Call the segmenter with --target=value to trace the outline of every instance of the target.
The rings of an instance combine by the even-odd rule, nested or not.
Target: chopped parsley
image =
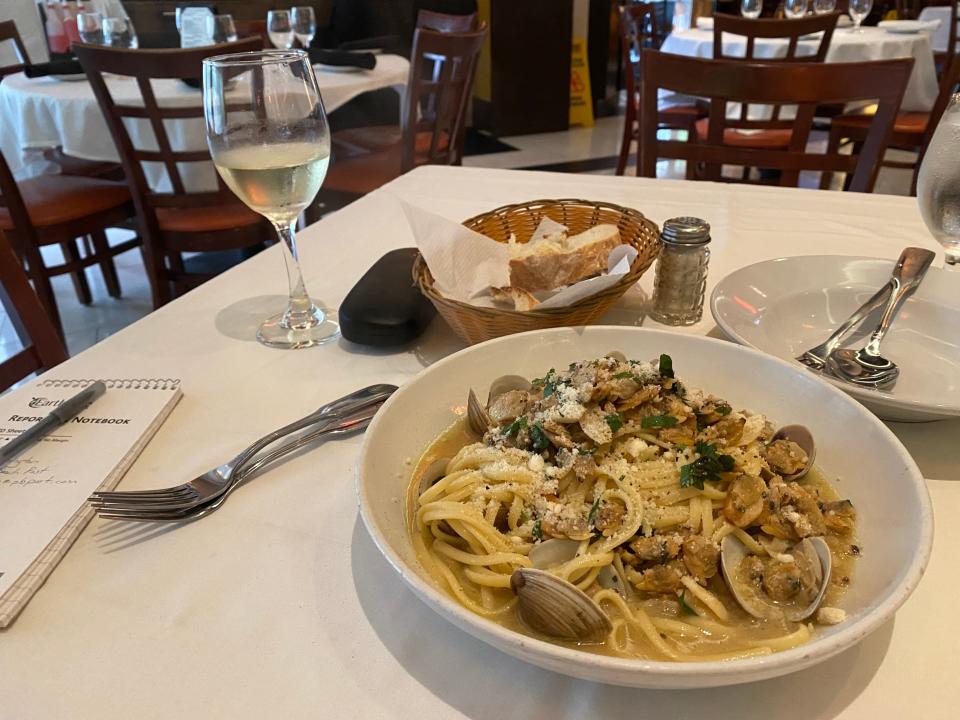
[[[675,380],[671,389],[678,398],[682,400],[685,398],[686,394],[685,388],[681,382]]]
[[[587,517],[588,524],[593,524],[601,501],[601,499],[597,498],[591,507]]]
[[[729,415],[732,411],[731,406],[724,404],[716,407],[714,410],[715,413],[724,416]]]
[[[659,372],[662,378],[675,378],[672,362],[672,358],[666,354],[661,354],[659,358]]]
[[[592,449],[587,449],[579,447],[575,449],[578,455],[587,456],[593,455],[596,451],[596,448]]]
[[[504,433],[507,437],[515,437],[521,429],[525,429],[529,423],[524,415],[515,420],[512,424],[508,426]]]
[[[680,468],[680,487],[695,487],[702,490],[704,486],[704,482],[708,480],[720,480],[719,475],[724,472],[731,472],[734,468],[734,457],[727,455],[717,455],[716,445],[698,441],[695,446],[695,450],[700,456],[697,460]]]
[[[607,424],[614,433],[623,427],[623,417],[618,413],[614,413],[605,416],[605,420]]]
[[[636,378],[637,376],[633,373],[629,371],[626,371],[615,374],[613,377],[615,379],[619,379]]]
[[[549,445],[549,441],[544,430],[542,425],[539,422],[529,427],[529,433],[533,449],[539,452],[545,450]]]
[[[682,613],[686,615],[696,615],[695,611],[685,600],[685,593],[681,593],[678,597],[678,602],[679,602]]]
[[[518,524],[522,525],[526,523],[529,519],[529,515],[526,510],[522,510],[519,516],[518,520]]]
[[[642,418],[641,427],[645,429],[654,428],[670,428],[676,426],[678,422],[677,418],[670,415],[653,415]]]
[[[537,518],[534,523],[532,530],[532,536],[534,540],[541,541],[543,540],[543,533],[541,523],[541,519]]]

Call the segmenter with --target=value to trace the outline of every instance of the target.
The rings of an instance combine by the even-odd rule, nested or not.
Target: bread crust
[[[593,227],[586,233],[566,239],[566,244],[569,249],[558,251],[553,243],[541,253],[535,247],[525,254],[509,259],[510,286],[532,292],[544,291],[566,286],[600,273],[607,269],[608,256],[613,249],[621,244],[619,231],[613,224]],[[589,234],[598,235],[595,240],[582,237]]]

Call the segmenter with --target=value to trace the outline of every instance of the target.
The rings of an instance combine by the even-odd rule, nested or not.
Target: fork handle
[[[931,251],[919,248],[907,248],[904,252],[895,268],[891,282],[893,288],[877,328],[872,334],[863,352],[872,357],[878,357],[880,353],[880,344],[904,301],[918,288],[934,258],[936,254]]]

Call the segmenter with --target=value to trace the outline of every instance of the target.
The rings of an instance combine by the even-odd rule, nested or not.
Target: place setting
[[[959,223],[960,57],[935,58],[919,10],[875,0],[700,3],[621,3],[608,12],[564,15],[559,44],[556,3],[435,4],[309,3],[289,8],[227,2],[170,7],[115,1],[29,4],[41,27],[0,19],[0,44],[12,40],[19,63],[0,75],[0,116],[17,131],[0,135],[0,661],[15,693],[5,700],[10,716],[158,717],[209,705],[232,717],[405,716],[469,718],[647,714],[857,718],[907,713],[950,719],[951,651],[937,622],[959,589],[952,562],[960,533],[947,519],[960,511],[960,466],[949,452],[960,418]],[[50,63],[32,63],[24,47],[46,42]],[[532,18],[543,32],[529,56]],[[183,669],[203,665],[202,682]]]

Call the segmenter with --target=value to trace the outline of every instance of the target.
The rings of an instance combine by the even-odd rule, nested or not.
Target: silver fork
[[[239,486],[263,468],[324,436],[330,437],[364,431],[380,406],[378,405],[351,418],[343,420],[332,426],[328,425],[300,436],[275,449],[265,453],[237,472],[232,482],[215,498],[186,509],[174,510],[158,510],[147,507],[120,512],[111,510],[98,510],[99,516],[104,519],[150,522],[186,522],[195,520],[210,514],[223,505],[229,495]]]
[[[225,490],[238,470],[258,452],[280,439],[322,421],[332,422],[342,417],[380,404],[395,391],[396,386],[379,384],[367,387],[323,406],[316,411],[257,440],[230,461],[211,470],[188,482],[170,488],[142,491],[100,492],[93,494],[88,501],[98,510],[152,509],[159,510],[186,509],[211,499]]]

